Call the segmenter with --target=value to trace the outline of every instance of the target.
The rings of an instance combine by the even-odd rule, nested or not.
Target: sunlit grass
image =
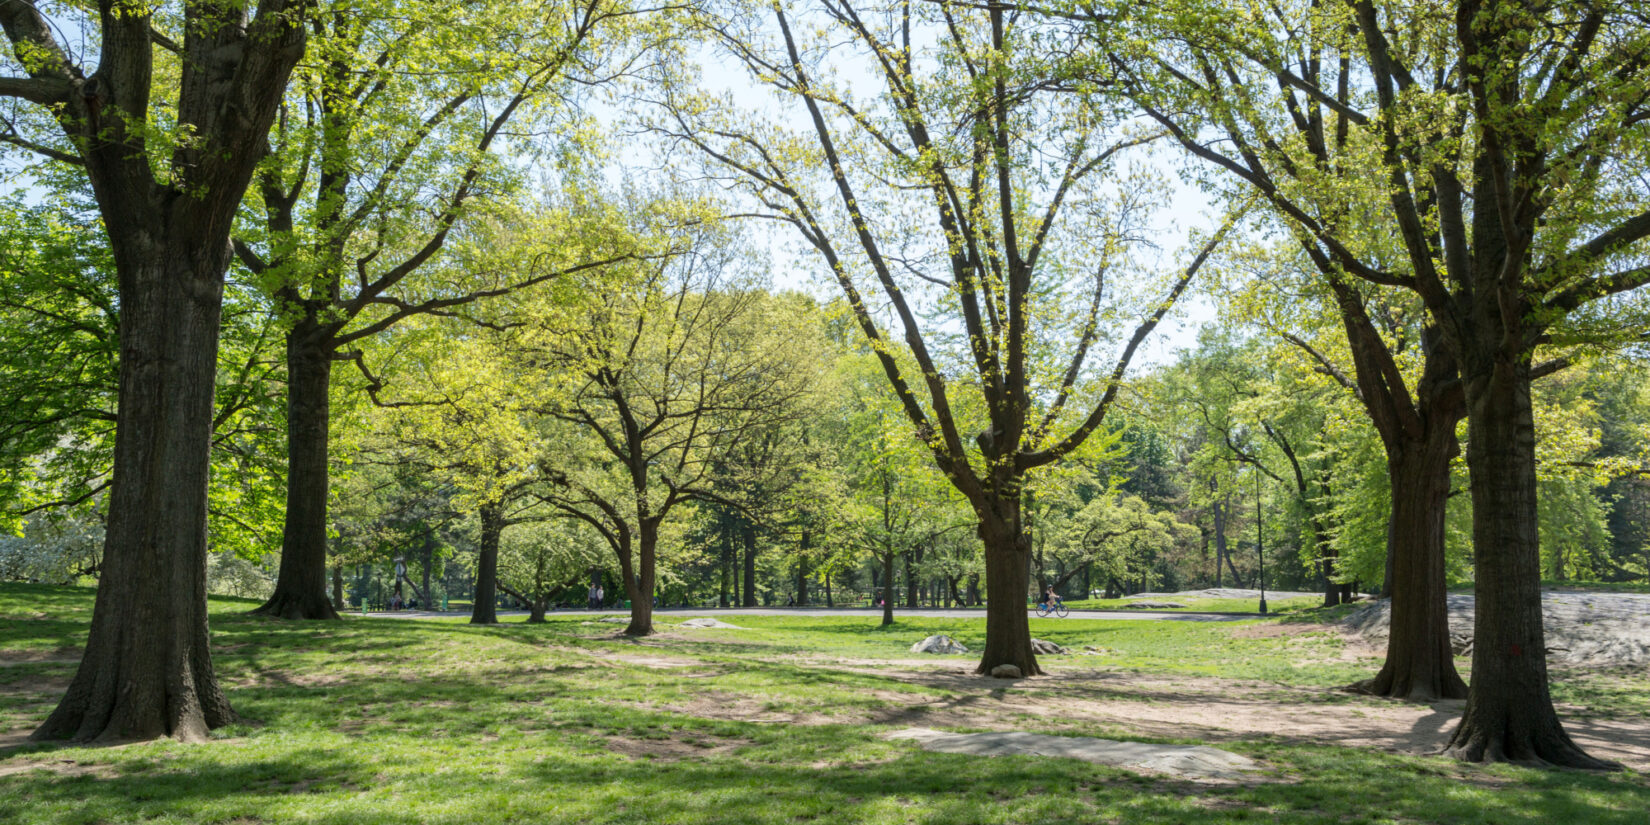
[[[248,602],[214,601],[213,640],[217,670],[243,722],[216,732],[217,742],[192,746],[163,742],[116,748],[25,748],[0,756],[0,822],[9,823],[719,823],[1229,823],[1643,823],[1650,792],[1644,777],[1460,765],[1444,760],[1266,738],[1219,744],[1263,761],[1269,773],[1258,782],[1203,786],[1062,759],[969,757],[925,752],[879,735],[911,724],[910,707],[927,701],[964,706],[1011,694],[1036,699],[1057,682],[929,681],[899,678],[917,668],[968,669],[973,657],[932,657],[911,665],[910,643],[939,631],[976,647],[983,639],[983,619],[902,619],[889,629],[872,617],[735,616],[741,630],[674,630],[687,613],[663,616],[664,635],[635,642],[585,615],[563,615],[542,626],[350,618],[338,623],[287,623],[245,616]],[[1370,674],[1373,661],[1345,660],[1340,636],[1308,627],[1266,636],[1273,623],[1045,620],[1032,620],[1033,635],[1097,655],[1049,658],[1049,667],[1326,687]],[[46,715],[74,668],[89,616],[91,591],[0,584],[0,732],[24,732]],[[1026,730],[1118,736],[1078,720],[1020,714],[1012,722]],[[1643,680],[1616,674],[1590,688],[1604,698],[1644,687]],[[1325,701],[1369,701],[1325,690]]]

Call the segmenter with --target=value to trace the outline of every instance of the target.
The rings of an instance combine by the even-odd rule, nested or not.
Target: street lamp
[[[1268,613],[1265,584],[1266,580],[1265,576],[1263,542],[1263,524],[1261,504],[1261,475],[1257,464],[1256,473],[1256,496],[1257,542],[1257,554],[1259,561],[1260,594],[1259,605],[1259,613],[1263,615]]]

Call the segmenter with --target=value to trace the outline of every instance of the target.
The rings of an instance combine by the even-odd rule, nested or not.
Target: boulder
[[[1071,652],[1066,648],[1054,643],[1036,638],[1031,638],[1031,645],[1035,653],[1045,655],[1067,655]]]
[[[1157,610],[1168,609],[1183,609],[1189,607],[1186,604],[1177,602],[1159,601],[1137,601],[1122,606],[1126,609],[1153,609]]]
[[[712,618],[693,618],[682,622],[679,626],[683,628],[708,628],[731,629],[743,629],[741,627]]]
[[[1012,664],[1002,664],[992,668],[991,672],[991,676],[996,678],[1017,679],[1022,677],[1022,672],[1018,667]]]
[[[928,637],[912,645],[909,652],[916,653],[945,654],[964,654],[969,652],[968,648],[947,635],[937,634]]]
[[[605,617],[597,620],[602,623],[617,623],[628,624],[630,619],[617,617]]]

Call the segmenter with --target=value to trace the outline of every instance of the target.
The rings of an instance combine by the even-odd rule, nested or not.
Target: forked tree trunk
[[[226,242],[220,234],[214,246],[185,223],[200,216],[172,214],[168,242],[116,244],[121,303],[117,432],[102,567],[85,654],[62,700],[33,735],[35,740],[70,739],[105,743],[172,736],[185,741],[203,741],[210,729],[230,723],[235,717],[216,680],[210,658],[206,592],[207,486]]]
[[[1042,674],[1030,643],[1028,612],[1025,601],[1028,585],[1027,561],[1031,551],[1029,538],[1021,528],[1017,496],[999,496],[975,507],[980,519],[978,534],[983,543],[986,581],[986,641],[976,673],[990,674],[993,668],[1005,664],[1016,666],[1024,677]]]
[[[1455,666],[1449,636],[1445,564],[1445,516],[1450,484],[1450,463],[1458,448],[1454,432],[1456,417],[1446,415],[1443,421],[1430,421],[1427,440],[1409,442],[1389,453],[1392,505],[1388,528],[1390,631],[1385,663],[1376,678],[1357,688],[1370,694],[1420,702],[1465,698],[1468,691]]]
[[[546,622],[546,611],[548,599],[545,597],[539,597],[529,601],[530,609],[530,615],[526,621],[531,624],[537,624]]]
[[[1570,738],[1556,716],[1549,691],[1541,598],[1533,419],[1528,361],[1502,358],[1465,372],[1469,412],[1467,455],[1472,494],[1476,582],[1473,677],[1464,714],[1444,752],[1467,761],[1512,761],[1594,769],[1620,767],[1587,755]]]
[[[331,352],[328,333],[308,319],[299,322],[287,336],[286,353],[288,372],[288,464],[287,493],[281,557],[276,585],[271,597],[253,612],[285,619],[338,619],[338,614],[325,595],[327,503],[329,484],[328,449],[329,445]]]
[[[480,532],[480,549],[474,591],[471,624],[496,624],[497,568],[500,539],[505,520],[497,504],[488,504],[479,508]]]

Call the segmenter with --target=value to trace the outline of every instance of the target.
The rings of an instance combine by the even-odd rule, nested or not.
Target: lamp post
[[[1268,613],[1265,584],[1266,580],[1265,575],[1263,541],[1263,524],[1261,502],[1261,474],[1257,464],[1256,471],[1256,497],[1257,541],[1257,554],[1259,561],[1260,594],[1259,605],[1259,613],[1263,615]]]

